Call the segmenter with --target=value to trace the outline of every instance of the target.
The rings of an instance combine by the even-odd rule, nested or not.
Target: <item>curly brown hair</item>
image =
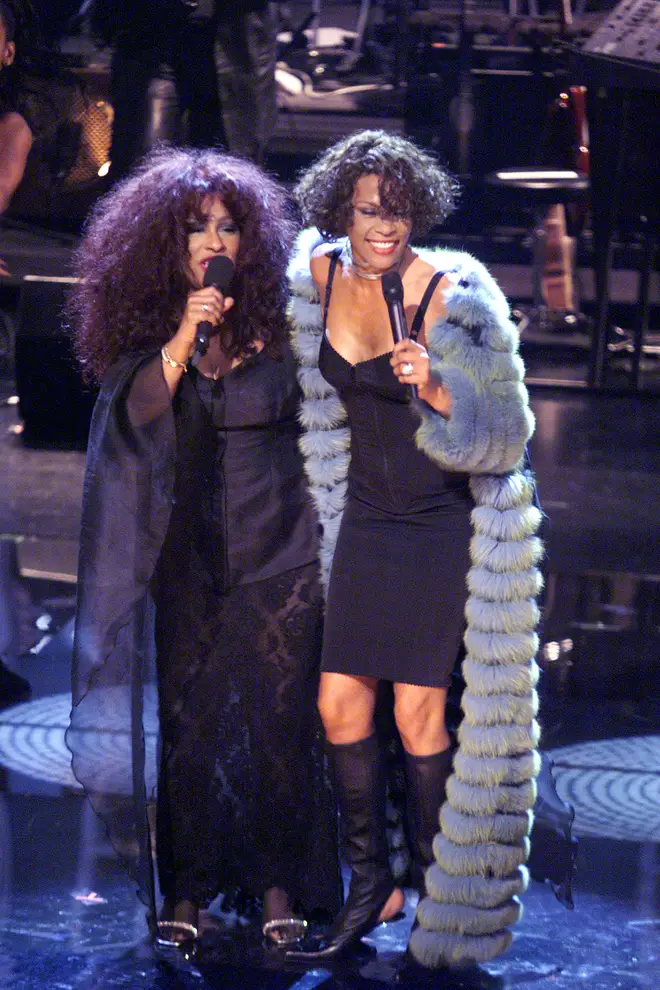
[[[226,349],[230,357],[250,353],[251,345],[258,339],[275,354],[287,335],[286,307],[287,299],[286,265],[296,229],[284,189],[253,163],[212,150],[163,148],[155,151],[128,177],[97,202],[87,222],[83,238],[74,255],[74,274],[79,280],[70,293],[67,308],[76,353],[87,381],[99,382],[119,354],[156,350],[174,336],[182,317],[188,293],[192,288],[188,271],[188,239],[190,218],[202,220],[202,205],[208,196],[219,196],[242,234],[231,289],[235,304],[226,318],[231,340]]]
[[[393,216],[408,219],[412,222],[412,236],[423,236],[434,226],[445,220],[454,207],[459,185],[437,162],[432,156],[408,140],[381,130],[363,130],[348,136],[327,149],[302,175],[293,192],[306,224],[316,226],[327,239],[335,239],[345,235],[352,220],[352,198],[355,184],[362,175],[379,175],[379,192],[382,206]]]

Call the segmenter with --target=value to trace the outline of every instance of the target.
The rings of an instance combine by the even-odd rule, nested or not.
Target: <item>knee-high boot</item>
[[[384,766],[376,734],[353,744],[328,746],[341,819],[341,824],[346,856],[351,869],[350,887],[346,902],[319,948],[310,951],[291,950],[291,958],[313,961],[331,958],[347,950],[378,924],[379,915],[395,887],[389,864],[386,836]]]
[[[432,839],[439,830],[439,811],[446,798],[446,782],[451,772],[452,760],[454,751],[452,747],[441,752],[428,756],[415,756],[405,751],[405,763],[407,787],[408,817],[409,835],[413,865],[411,870],[413,882],[421,897],[425,895],[424,875],[427,868],[433,861]]]

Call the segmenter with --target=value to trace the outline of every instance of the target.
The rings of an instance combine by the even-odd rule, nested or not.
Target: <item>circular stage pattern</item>
[[[71,697],[68,693],[40,698],[0,712],[0,764],[25,776],[72,788],[81,789],[71,769],[71,755],[64,736],[69,728]],[[97,703],[89,707],[95,718],[95,725],[87,724],[78,729],[76,748],[80,751],[84,745],[86,782],[98,790],[113,794],[129,794],[132,786],[130,737],[125,727],[130,723],[126,713],[127,697],[119,688],[96,692]],[[157,773],[157,717],[155,689],[145,692],[144,728],[147,787],[155,788]]]
[[[577,835],[656,842],[660,841],[660,736],[637,736],[593,741],[560,748],[550,752],[555,765],[557,789],[562,798],[575,807],[576,813],[575,831]]]
[[[560,748],[549,752],[554,763],[557,788],[561,796],[576,809],[574,832],[578,835],[637,841],[660,842],[660,736],[639,736],[592,741]],[[71,706],[70,694],[58,694],[29,702],[0,712],[0,764],[28,777],[71,788],[80,788],[71,770],[71,756],[65,741]],[[99,692],[99,702],[94,708],[96,722],[82,727],[86,766],[100,789],[119,794],[130,793],[130,737],[121,727],[127,725],[125,699],[117,688]],[[157,760],[157,711],[155,690],[147,690],[145,700],[144,726],[145,732],[147,788],[155,788]]]

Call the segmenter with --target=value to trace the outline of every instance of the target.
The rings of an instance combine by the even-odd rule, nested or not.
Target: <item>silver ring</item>
[[[409,376],[409,375],[413,374],[414,370],[413,363],[407,362],[402,365],[401,370],[401,374],[405,376]]]
[[[202,304],[202,309],[204,312],[208,312],[209,308],[209,306],[205,303]]]

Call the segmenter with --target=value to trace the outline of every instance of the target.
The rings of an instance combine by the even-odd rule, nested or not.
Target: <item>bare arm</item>
[[[15,191],[22,180],[29,152],[32,145],[32,133],[25,119],[19,113],[11,112],[3,115],[0,119],[0,214],[4,213],[8,207]],[[0,257],[0,275],[8,276],[10,274],[3,259]]]
[[[25,119],[19,113],[11,112],[0,117],[0,214],[5,212],[15,192],[23,177],[28,155],[32,145],[32,133]]]

